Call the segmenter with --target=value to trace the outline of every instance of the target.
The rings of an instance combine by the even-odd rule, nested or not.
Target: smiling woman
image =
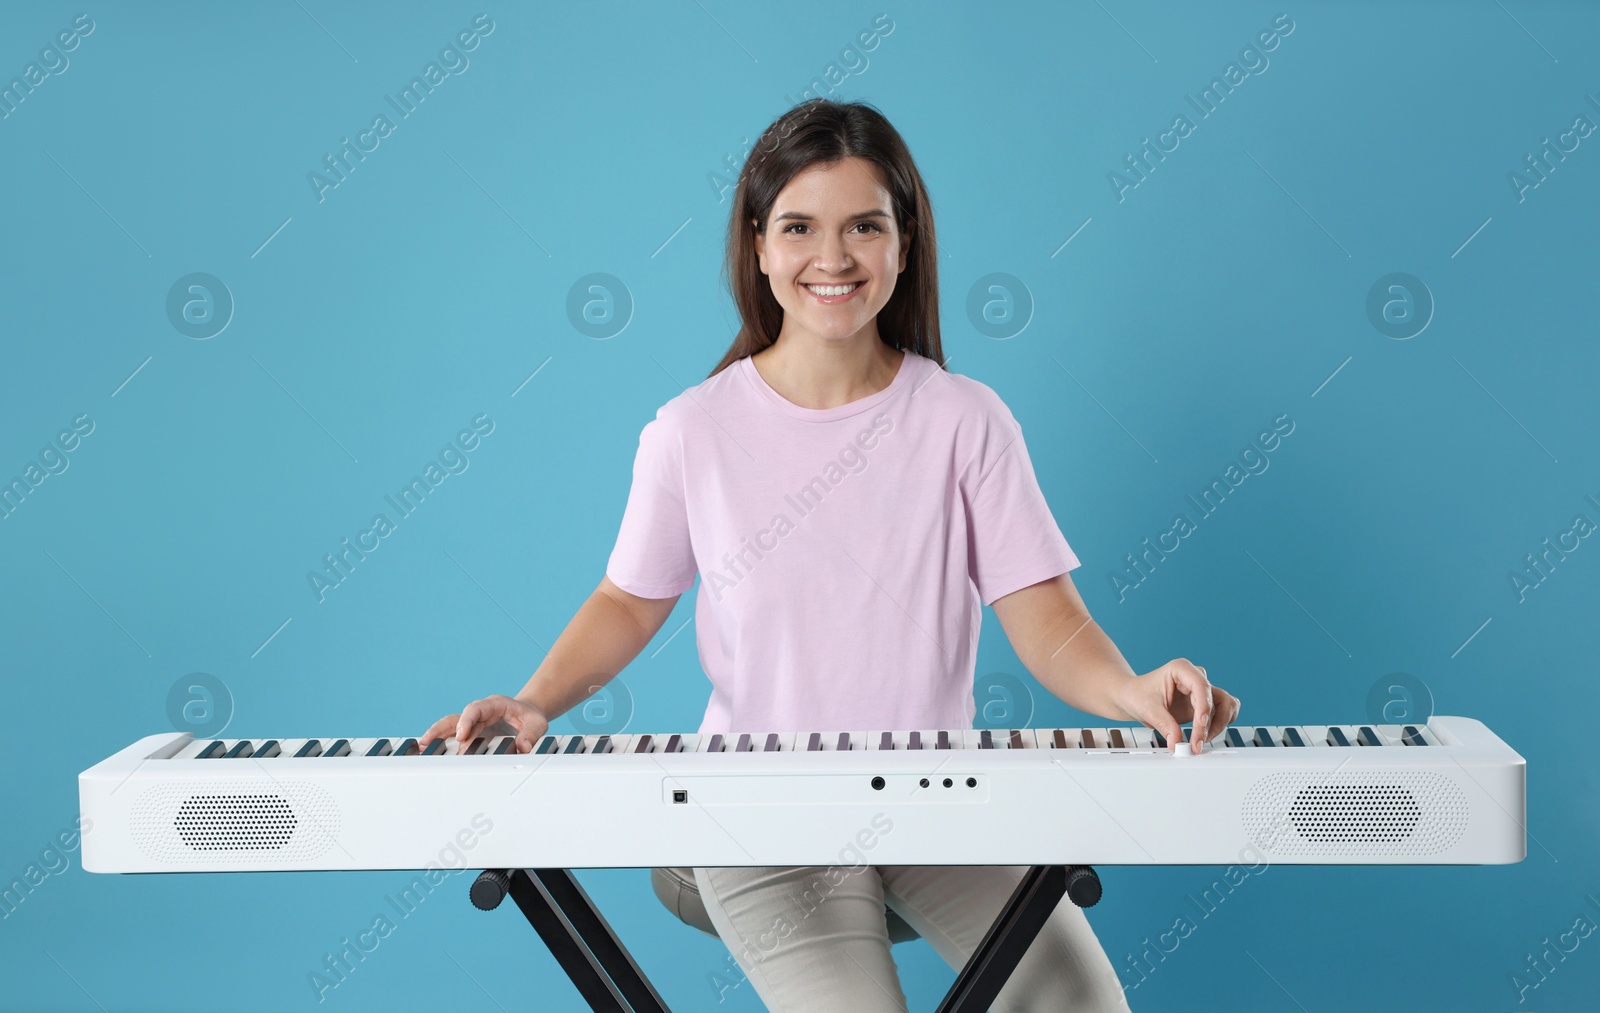
[[[516,734],[517,752],[528,752],[554,719],[620,672],[660,630],[681,595],[695,587],[696,644],[712,690],[698,733],[706,734],[973,728],[974,676],[983,606],[992,606],[1022,663],[1048,690],[1082,711],[1157,728],[1174,750],[1190,720],[1196,753],[1238,713],[1238,700],[1208,682],[1203,668],[1181,658],[1138,676],[1090,617],[1069,576],[1079,564],[1038,484],[1021,427],[994,389],[946,369],[940,341],[935,231],[929,196],[904,140],[876,108],[817,99],[798,105],[770,125],[740,175],[728,223],[726,268],[741,327],[709,377],[661,405],[640,432],[628,499],[602,582],[515,698],[494,694],[436,722],[420,742],[450,735],[465,743],[487,727]],[[1029,870],[1019,866],[897,866],[867,864],[769,950],[747,947],[811,892],[818,870],[806,867],[670,868],[652,874],[662,900],[685,924],[716,931],[770,1009],[885,1013],[906,1008],[891,945],[918,934],[954,969],[967,963]],[[1126,1011],[1120,983],[1082,909],[1064,900],[1050,913],[990,1008],[1000,1013]]]
[[[662,407],[641,434],[631,494],[606,575],[620,590],[646,598],[676,596],[701,579],[695,614],[702,664],[714,687],[701,733],[858,728],[970,728],[980,606],[1006,601],[1008,634],[1054,627],[1066,598],[1051,581],[1079,565],[1044,502],[1016,419],[988,386],[945,370],[939,330],[935,231],[929,196],[905,142],[876,108],[818,99],[798,105],[769,126],[740,176],[730,213],[726,269],[743,326],[708,379]],[[769,1009],[883,1011],[905,1008],[891,944],[920,934],[955,969],[966,963],[1023,875],[1021,867],[867,866],[771,948],[750,948],[785,911],[802,909],[817,869],[772,867],[656,870],[677,885],[662,898],[680,919],[722,938]],[[993,1010],[1126,1010],[1118,979],[1081,909],[1064,902],[1053,911],[992,1006]],[[754,545],[740,534],[762,528],[796,488],[816,490],[816,469],[867,418],[893,432],[858,477],[829,476],[799,522]],[[1095,650],[1101,689],[1136,679],[1096,629],[1071,651],[1075,670]],[[1090,709],[1110,710],[1108,693],[1073,698]]]

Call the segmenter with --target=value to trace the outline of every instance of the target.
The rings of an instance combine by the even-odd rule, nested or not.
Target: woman
[[[1204,668],[1180,658],[1137,677],[1091,617],[1067,573],[1079,564],[1048,510],[1015,418],[989,387],[944,369],[939,334],[935,238],[929,196],[900,134],[870,105],[815,99],[793,108],[768,127],[740,173],[729,230],[727,271],[744,326],[709,378],[668,402],[642,430],[628,503],[605,577],[517,697],[490,696],[436,722],[423,738],[515,733],[519,752],[531,750],[553,718],[581,701],[638,655],[699,575],[696,615],[699,655],[713,688],[700,733],[972,728],[974,671],[982,605],[992,605],[1020,659],[1048,690],[1079,710],[1157,728],[1173,748],[1192,719],[1195,751],[1237,716],[1239,700],[1208,682]],[[885,925],[887,905],[958,969],[975,948],[1025,870],[1015,867],[862,867],[815,903],[816,868],[694,868],[693,877],[711,921],[768,1007],[785,1011],[905,1009]],[[1126,1010],[1116,975],[1082,911],[1063,899],[1011,977],[993,1010]]]

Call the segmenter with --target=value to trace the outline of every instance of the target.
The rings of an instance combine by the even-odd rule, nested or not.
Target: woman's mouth
[[[829,305],[847,302],[861,286],[863,282],[858,281],[850,283],[835,285],[813,285],[807,284],[803,286],[818,302]]]

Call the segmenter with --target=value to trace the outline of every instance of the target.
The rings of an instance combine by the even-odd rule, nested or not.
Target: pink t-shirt
[[[974,672],[983,604],[1079,566],[1042,495],[1018,423],[993,389],[907,350],[893,382],[880,392],[832,409],[804,409],[775,392],[746,357],[666,403],[642,429],[630,493],[606,573],[618,587],[644,598],[676,597],[700,579],[695,616],[699,658],[713,688],[700,733],[972,728]]]

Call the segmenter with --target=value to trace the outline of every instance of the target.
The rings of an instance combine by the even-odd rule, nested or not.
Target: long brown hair
[[[726,257],[722,270],[741,319],[740,331],[708,379],[736,361],[772,345],[779,335],[784,311],[772,293],[769,280],[760,270],[754,242],[757,233],[764,233],[775,198],[794,176],[817,163],[831,164],[848,157],[860,157],[876,165],[891,196],[896,226],[902,237],[911,239],[906,268],[899,276],[892,295],[877,317],[879,336],[889,347],[909,349],[944,366],[939,327],[936,239],[931,206],[924,183],[901,136],[877,108],[865,103],[842,103],[819,97],[795,105],[765,129],[740,172],[728,225]]]

